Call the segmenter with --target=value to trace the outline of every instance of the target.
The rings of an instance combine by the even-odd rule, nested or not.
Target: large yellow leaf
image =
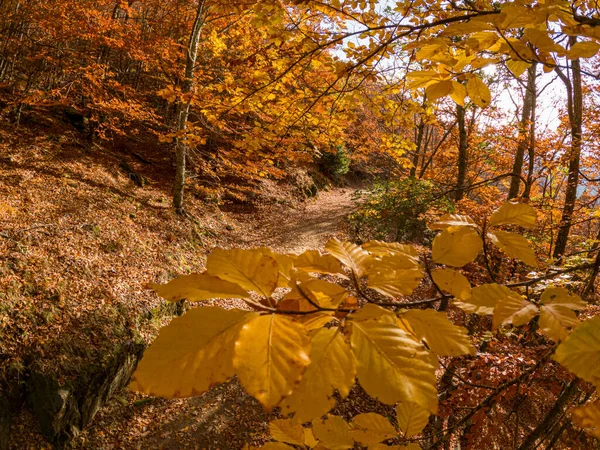
[[[524,61],[520,60],[510,59],[510,60],[506,62],[506,64],[507,68],[511,71],[514,76],[518,78],[521,75],[528,69],[531,64],[531,63]]]
[[[527,204],[514,202],[506,202],[491,215],[489,225],[491,226],[504,225],[518,225],[527,228],[534,228],[536,220],[537,214],[534,208]]]
[[[472,101],[478,106],[482,108],[486,107],[490,104],[491,100],[491,94],[489,88],[479,77],[475,76],[468,80],[466,87],[467,92]]]
[[[330,415],[324,420],[316,420],[312,422],[313,434],[318,441],[328,449],[333,450],[342,450],[354,447],[354,442],[350,434],[350,428],[347,422],[342,417],[334,415]]]
[[[280,287],[290,287],[293,285],[294,271],[295,273],[293,260],[289,255],[275,253],[271,249],[263,247],[259,249],[263,254],[272,258],[276,261],[278,267],[279,275],[277,286]]]
[[[584,322],[574,329],[559,346],[554,355],[554,359],[581,378],[597,386],[600,386],[600,316],[596,316]]]
[[[367,445],[376,444],[388,439],[395,437],[398,433],[392,424],[384,417],[376,413],[364,413],[356,415],[350,424],[350,435],[358,444]]]
[[[569,49],[568,54],[568,59],[590,58],[596,55],[600,49],[600,44],[594,41],[583,41],[575,44]]]
[[[435,262],[456,267],[461,267],[474,260],[482,248],[482,240],[476,231],[469,227],[459,226],[451,226],[444,230],[434,239],[432,249],[432,257]]]
[[[515,233],[502,231],[498,230],[487,234],[491,241],[506,253],[508,256],[519,259],[528,265],[534,267],[538,267],[537,259],[529,241],[521,235]]]
[[[301,301],[303,300],[308,302],[307,297],[314,303],[319,306],[325,308],[337,308],[349,294],[344,288],[336,284],[328,282],[324,280],[316,279],[311,280],[297,285],[283,298],[286,300],[296,300]],[[309,301],[310,308],[306,310],[316,309]]]
[[[288,419],[275,419],[270,422],[269,426],[271,437],[276,441],[299,445],[304,445],[305,437],[302,425],[295,423]]]
[[[175,302],[184,299],[191,301],[199,301],[217,298],[244,298],[249,297],[248,292],[236,284],[205,273],[179,276],[165,284],[148,283],[148,287],[152,288],[159,296],[170,302]]]
[[[408,321],[415,335],[420,339],[425,340],[430,349],[438,356],[458,356],[468,354],[475,355],[476,351],[465,328],[453,324],[448,318],[447,314],[430,309],[423,310],[414,309],[404,312],[399,316]]]
[[[297,269],[309,272],[342,275],[345,277],[344,271],[339,261],[334,257],[330,255],[323,255],[317,250],[308,250],[295,258],[294,265]]]
[[[572,420],[579,426],[595,437],[600,438],[600,399],[578,408],[571,410],[572,416]]]
[[[471,285],[467,278],[459,272],[448,268],[441,269],[436,269],[431,272],[432,277],[437,286],[445,292],[447,292],[459,299],[467,299],[471,297]]]
[[[243,387],[268,409],[278,405],[282,398],[289,396],[300,380],[309,363],[310,342],[308,336],[308,332],[302,324],[286,316],[275,314],[259,316],[250,321],[246,322],[242,328],[235,346],[234,366]]]
[[[311,351],[310,355],[311,361],[302,379],[291,395],[282,402],[281,409],[285,414],[294,413],[293,421],[303,423],[322,416],[328,412],[335,404],[334,389],[338,391],[342,399],[346,397],[354,383],[356,374],[356,366],[354,356],[338,328],[323,328],[314,335],[311,342]]]
[[[351,320],[351,346],[357,360],[358,376],[359,382],[368,394],[386,404],[393,404],[399,401],[414,401],[431,412],[437,411],[437,399],[435,369],[431,361],[430,355],[427,349],[410,335],[394,324],[373,320],[357,321]]]
[[[456,214],[446,214],[441,216],[437,221],[429,225],[429,228],[433,230],[443,230],[449,227],[458,226],[464,226],[473,228],[477,229],[478,227],[476,223],[469,216]]]
[[[470,298],[463,300],[456,300],[452,303],[468,313],[474,313],[480,315],[492,315],[494,311],[494,308],[498,302],[512,295],[518,295],[505,286],[501,286],[495,283],[485,284],[472,289]]]
[[[538,310],[537,306],[522,298],[518,293],[511,291],[511,294],[505,296],[497,302],[493,312],[492,329],[494,330],[498,329],[501,325],[510,323],[515,326],[519,326],[527,324],[534,317],[538,314]]]
[[[543,304],[547,305],[551,304],[555,306],[560,306],[568,308],[572,310],[583,310],[587,305],[578,295],[573,293],[562,287],[549,287],[544,290],[539,301]]]
[[[373,258],[366,250],[355,244],[348,242],[341,242],[335,238],[330,240],[326,243],[325,248],[329,253],[349,268],[350,268],[357,277],[363,276],[368,270],[371,264]]]
[[[430,413],[425,409],[413,402],[402,402],[397,405],[396,410],[398,425],[403,433],[405,438],[408,438],[418,434],[425,428],[429,420]]]
[[[409,270],[382,271],[368,275],[368,286],[384,295],[394,298],[409,295],[418,287],[423,277],[423,272],[419,269],[407,269]]]
[[[560,305],[546,304],[541,306],[540,311],[540,317],[538,322],[539,326],[543,333],[555,341],[559,342],[565,339],[568,334],[568,328],[574,327],[580,324],[580,323],[575,313],[570,309]]]
[[[452,80],[452,90],[450,94],[451,99],[457,104],[464,107],[465,105],[465,98],[467,94],[466,87],[462,83]]]
[[[419,261],[418,257],[411,256],[401,252],[394,252],[389,254],[380,256],[378,259],[374,259],[368,273],[372,273],[384,271],[393,271],[400,270],[415,269],[419,267]]]
[[[433,101],[439,98],[446,96],[452,92],[452,80],[443,80],[441,81],[436,81],[428,85],[425,90],[428,100]]]
[[[413,245],[404,244],[393,242],[387,242],[375,240],[371,240],[363,244],[362,247],[369,252],[376,255],[386,255],[392,253],[401,253],[405,254],[414,258],[418,258],[419,255],[417,250]]]
[[[235,374],[233,364],[235,343],[242,327],[245,322],[257,316],[255,313],[239,310],[226,310],[216,307],[203,307],[191,309],[181,317],[174,318],[170,324],[160,330],[158,337],[146,351],[134,374],[131,384],[132,389],[149,394],[165,397],[187,397],[203,394],[213,385],[226,381]]]
[[[352,313],[351,318],[353,321],[376,320],[392,324],[396,323],[397,319],[396,315],[390,310],[379,306],[372,303],[367,303],[355,312]]]
[[[268,298],[278,285],[279,269],[276,261],[271,257],[266,255],[259,249],[250,250],[236,249],[230,250],[216,249],[207,257],[207,272],[224,280],[235,283],[246,289],[255,291]]]

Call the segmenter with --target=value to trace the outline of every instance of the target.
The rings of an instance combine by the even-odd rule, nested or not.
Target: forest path
[[[266,412],[256,400],[247,394],[237,381],[233,380],[218,386],[201,396],[185,399],[165,399],[143,396],[127,391],[112,401],[98,413],[89,429],[84,431],[79,439],[80,449],[185,449],[230,450],[241,449],[245,443],[259,444],[269,437],[268,422],[277,416]],[[345,218],[355,208],[352,199],[355,188],[334,188],[304,202],[296,208],[285,205],[272,205],[239,219],[247,225],[244,234],[231,240],[238,245],[245,247],[268,246],[279,252],[300,253],[308,249],[321,249],[331,237],[345,238],[347,228]]]
[[[357,190],[353,188],[334,188],[328,191],[323,191],[317,196],[308,200],[297,209],[291,208],[279,205],[262,213],[253,233],[249,237],[242,240],[244,244],[254,246],[258,245],[270,247],[277,251],[292,253],[301,253],[307,249],[321,249],[330,238],[345,236],[347,229],[346,218],[354,208],[352,197]]]

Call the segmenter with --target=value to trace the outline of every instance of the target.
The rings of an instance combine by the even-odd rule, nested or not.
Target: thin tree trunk
[[[182,98],[178,104],[177,113],[177,127],[178,135],[185,131],[190,109],[191,98],[194,86],[194,71],[197,58],[201,31],[204,23],[206,10],[205,5],[205,1],[201,0],[198,5],[194,24],[191,32],[187,50],[185,77],[182,88]],[[173,198],[173,206],[178,214],[185,214],[184,207],[184,191],[186,180],[186,167],[187,145],[183,139],[176,138],[176,170],[174,191]]]
[[[521,174],[524,160],[524,154],[529,142],[528,124],[531,117],[531,112],[533,105],[533,100],[536,88],[535,83],[536,64],[534,62],[528,69],[527,85],[523,105],[521,119],[519,127],[519,133],[518,144],[512,169],[512,173],[517,174]],[[508,196],[509,200],[518,196],[521,178],[517,176],[512,176]]]
[[[536,139],[535,128],[536,120],[537,98],[537,93],[535,90],[533,94],[530,124],[528,154],[528,168],[527,183],[522,198],[529,199],[533,182],[535,158],[535,149]],[[535,70],[534,74],[537,78],[537,73]]]
[[[579,59],[574,59],[571,64],[572,81],[564,74],[560,68],[556,67],[555,71],[567,87],[568,99],[568,110],[571,129],[571,147],[569,153],[569,162],[567,184],[565,194],[565,198],[559,231],[557,235],[556,242],[553,254],[553,258],[560,259],[564,253],[566,248],[572,221],[573,214],[577,197],[577,191],[579,183],[579,177],[580,157],[582,142],[582,112],[583,108],[582,101],[581,67]],[[576,37],[570,37],[570,43],[572,47],[576,42]]]
[[[420,116],[420,121],[417,129],[417,133],[415,145],[416,146],[415,151],[412,162],[413,166],[410,171],[410,177],[415,177],[419,163],[421,150],[425,128],[425,123],[422,116]]]
[[[458,129],[459,131],[458,158],[457,163],[458,172],[455,193],[455,200],[457,201],[462,200],[464,193],[467,169],[467,135],[465,123],[465,108],[457,104],[456,108]]]

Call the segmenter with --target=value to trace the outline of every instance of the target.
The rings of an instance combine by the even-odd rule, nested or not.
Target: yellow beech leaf
[[[544,290],[539,301],[543,304],[551,304],[555,306],[560,306],[575,310],[583,310],[587,305],[578,295],[573,293],[562,287],[549,287]]]
[[[498,230],[487,234],[491,241],[507,254],[510,257],[519,259],[528,265],[534,267],[538,266],[537,260],[529,241],[521,235],[515,233],[502,231]]]
[[[408,270],[398,270],[377,272],[368,276],[368,286],[373,289],[382,294],[393,298],[411,294],[419,285],[423,277],[423,272],[419,269],[410,269]]]
[[[579,426],[595,437],[600,438],[600,400],[596,400],[581,407],[571,410],[572,420]]]
[[[309,305],[309,310],[317,309],[307,301],[306,297],[310,298],[312,302],[324,308],[337,308],[346,298],[349,294],[344,288],[336,284],[328,282],[324,280],[316,279],[312,279],[308,281],[294,286],[292,290],[283,298],[287,300],[301,300],[306,301]]]
[[[506,65],[513,75],[518,78],[521,75],[528,69],[531,64],[531,63],[520,60],[510,59],[510,60],[506,62]]]
[[[482,241],[478,233],[470,227],[458,226],[454,226],[446,228],[434,238],[432,249],[432,257],[434,261],[438,263],[456,267],[461,267],[474,260],[482,249]]]
[[[269,442],[260,447],[260,450],[294,450],[294,447],[292,447],[284,443],[280,442]]]
[[[229,311],[218,307],[192,308],[182,316],[172,320],[170,324],[160,330],[159,335],[146,351],[133,376],[131,389],[157,396],[170,398],[196,396],[208,391],[210,387],[228,380],[235,374],[233,364],[235,343],[244,323],[257,316],[256,313],[234,309]]]
[[[586,41],[582,42],[579,42],[573,45],[569,50],[567,54],[569,59],[590,58],[596,55],[600,49],[600,45],[596,42],[592,41]]]
[[[404,244],[393,242],[388,242],[373,240],[363,243],[362,247],[369,252],[376,255],[387,255],[393,253],[402,253],[406,255],[410,256],[417,259],[419,255],[417,250],[413,245]]]
[[[409,438],[416,435],[422,431],[428,423],[430,414],[428,411],[417,404],[413,402],[402,402],[397,405],[396,410],[398,425],[403,433],[405,438]]]
[[[234,366],[241,384],[249,394],[253,396],[268,409],[278,405],[282,398],[289,396],[300,380],[309,363],[310,342],[306,328],[300,323],[288,317],[278,314],[260,315],[245,323],[242,328],[235,346]]]
[[[508,288],[495,283],[485,284],[472,289],[470,298],[458,301],[457,299],[452,303],[466,312],[481,315],[492,315],[495,307],[497,303],[507,297],[518,294],[512,291]]]
[[[267,248],[260,248],[260,250],[263,254],[272,258],[276,261],[278,267],[279,275],[277,286],[280,287],[291,287],[293,282],[294,267],[294,263],[291,257],[287,255],[275,253],[271,249]]]
[[[523,203],[510,202],[506,202],[491,215],[489,225],[491,226],[504,225],[518,225],[527,228],[534,228],[536,220],[537,214],[534,208],[527,204]]]
[[[272,257],[263,254],[260,249],[248,250],[236,249],[230,250],[216,249],[207,257],[207,272],[211,275],[216,276],[224,280],[238,284],[245,289],[254,291],[268,298],[278,285],[279,271],[277,263]]]
[[[537,306],[522,298],[518,293],[511,291],[511,294],[506,296],[498,301],[494,309],[492,324],[492,329],[494,330],[498,329],[501,325],[510,323],[515,326],[521,326],[527,324],[534,317],[538,314],[538,310]]]
[[[478,106],[482,108],[486,107],[490,104],[491,100],[491,95],[490,91],[488,87],[480,78],[475,76],[469,79],[467,83],[466,88],[468,94],[472,101]]]
[[[450,80],[444,80],[440,81],[436,81],[426,87],[425,92],[429,101],[434,101],[437,99],[445,96],[451,93],[453,88],[452,81]]]
[[[410,335],[394,324],[373,320],[358,321],[351,320],[351,346],[357,360],[358,378],[361,385],[368,394],[386,404],[393,404],[399,401],[414,401],[434,414],[437,409],[437,399],[435,369],[431,361],[430,355],[427,349]]]
[[[326,243],[325,248],[329,253],[349,268],[350,268],[357,277],[363,276],[369,268],[373,258],[366,250],[355,244],[348,242],[341,242],[335,238],[330,240]]]
[[[382,255],[377,259],[373,260],[372,265],[367,273],[374,273],[384,271],[391,271],[411,269],[417,269],[419,266],[419,262],[418,257],[414,257],[400,252],[394,252],[386,255]]]
[[[570,309],[560,305],[546,304],[541,306],[540,310],[539,327],[543,332],[546,335],[556,342],[560,342],[566,338],[568,334],[567,328],[578,326],[580,323],[575,313]]]
[[[372,303],[368,303],[363,306],[357,311],[352,313],[352,320],[356,321],[367,320],[376,320],[389,323],[391,324],[395,324],[397,319],[396,315],[388,309],[379,306]]]
[[[341,450],[351,448],[354,446],[354,442],[350,434],[350,428],[347,422],[342,417],[334,415],[330,415],[323,421],[319,419],[312,422],[313,433],[315,438],[328,449],[335,450]]]
[[[270,422],[269,426],[271,437],[276,441],[299,445],[304,445],[305,437],[302,425],[294,423],[289,419],[275,419]]]
[[[184,299],[191,301],[199,301],[217,298],[244,298],[249,297],[248,292],[236,284],[205,273],[179,276],[165,284],[148,283],[148,287],[152,288],[159,296],[170,302],[175,302]]]
[[[308,272],[342,275],[345,277],[344,271],[339,261],[334,257],[330,255],[323,255],[317,250],[308,250],[295,258],[294,265],[297,269]]]
[[[356,367],[354,355],[337,327],[320,329],[311,339],[311,362],[299,384],[288,398],[284,399],[281,406],[282,412],[286,414],[294,413],[293,422],[298,423],[303,423],[322,416],[328,412],[335,404],[334,389],[338,391],[341,398],[345,398],[354,384],[356,373]]]
[[[367,445],[376,444],[388,439],[395,437],[398,433],[392,424],[384,417],[376,413],[364,413],[356,415],[350,424],[350,435],[358,444]]]
[[[449,227],[458,226],[462,226],[471,227],[477,230],[478,226],[469,216],[456,214],[446,214],[441,216],[437,221],[429,225],[429,228],[433,230],[443,230]]]
[[[463,84],[456,81],[452,80],[452,90],[450,94],[451,99],[457,104],[464,107],[465,105],[465,98],[467,94],[466,88]]]
[[[459,272],[452,269],[445,268],[441,269],[436,269],[431,272],[432,277],[437,286],[445,292],[447,292],[459,299],[468,299],[471,295],[471,285],[467,278]]]
[[[553,358],[562,365],[579,377],[597,386],[600,386],[600,372],[598,369],[600,366],[600,317],[596,316],[582,323],[573,330],[559,346],[555,352]]]
[[[319,444],[318,443],[313,433],[311,428],[303,428],[304,436],[304,445],[305,445],[311,448],[315,447]]]
[[[476,355],[476,350],[471,341],[466,328],[455,325],[449,320],[447,314],[430,309],[421,310],[415,309],[411,309],[399,315],[409,323],[415,335],[420,339],[425,340],[430,349],[438,356],[458,356],[467,354],[472,355]]]

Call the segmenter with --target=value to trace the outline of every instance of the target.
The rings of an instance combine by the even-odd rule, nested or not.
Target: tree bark
[[[528,168],[527,183],[523,195],[523,199],[529,199],[533,182],[534,176],[535,152],[536,137],[535,130],[536,119],[537,99],[537,91],[533,91],[533,99],[532,103],[530,125],[529,139],[528,154]],[[537,74],[535,71],[534,73],[537,78]]]
[[[467,169],[467,133],[465,123],[465,108],[457,104],[456,107],[457,121],[459,133],[458,154],[457,166],[458,170],[455,193],[455,200],[458,201],[463,198],[465,186]]]
[[[521,174],[523,166],[525,150],[528,146],[529,140],[529,133],[531,129],[528,125],[531,118],[531,113],[533,106],[533,100],[535,96],[536,87],[535,83],[536,79],[536,65],[534,62],[528,69],[527,85],[524,98],[521,119],[519,127],[519,133],[518,144],[512,169],[512,173],[517,174]],[[518,197],[521,180],[518,176],[512,176],[508,196],[508,200]]]
[[[201,32],[205,19],[206,9],[204,0],[199,0],[194,23],[191,33],[187,49],[185,76],[182,87],[182,97],[178,103],[177,114],[177,131],[179,136],[185,132],[189,115],[191,99],[194,87],[194,76],[195,66],[197,59]],[[184,192],[186,180],[186,168],[187,146],[184,140],[179,137],[176,140],[176,169],[173,199],[173,206],[178,214],[185,214],[184,207]]]
[[[553,254],[553,258],[560,259],[565,252],[572,223],[573,214],[577,197],[577,191],[579,183],[579,177],[580,157],[582,142],[582,114],[583,110],[582,97],[581,68],[579,59],[574,59],[571,64],[571,81],[558,66],[554,69],[567,88],[568,111],[571,130],[571,144],[569,154],[569,162],[567,183],[563,210],[559,229]],[[576,42],[576,37],[570,37],[570,43],[572,47]]]

